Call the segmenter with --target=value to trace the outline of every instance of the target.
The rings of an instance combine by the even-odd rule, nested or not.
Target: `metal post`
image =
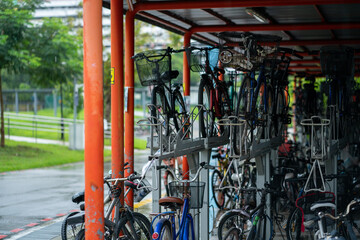
[[[34,91],[33,96],[34,100],[33,105],[34,103],[33,107],[34,105],[34,115],[37,115],[37,95],[36,91]]]
[[[76,79],[74,79],[74,88],[73,111],[73,149],[76,150],[76,123],[77,115],[78,97],[78,90],[76,84]]]
[[[18,115],[19,112],[19,108],[18,95],[18,91],[15,91],[15,110]]]
[[[134,63],[131,58],[134,54],[134,15],[132,11],[127,11],[126,15],[125,28],[125,86],[125,91],[127,91],[127,95],[124,100],[125,100],[124,106],[126,106],[125,111],[125,126],[126,124],[125,133],[125,161],[129,163],[129,169],[125,172],[125,176],[128,176],[133,173],[134,169]],[[131,189],[126,198],[127,205],[131,208],[133,208],[133,192]]]
[[[209,201],[210,203],[209,194],[209,187],[208,183],[210,182],[209,179],[209,170],[203,168],[200,174],[200,179],[201,181],[206,183],[204,192],[203,205],[203,209],[200,213],[200,219],[198,219],[197,223],[201,225],[199,225],[194,227],[196,229],[200,229],[199,233],[195,230],[195,234],[196,234],[200,234],[200,238],[199,236],[195,236],[195,239],[209,240]],[[200,152],[200,157],[201,161],[199,162],[204,162],[208,163],[210,159],[211,154],[211,150],[205,150]]]
[[[141,96],[142,100],[143,112],[143,116],[145,119],[146,115],[146,106],[145,108],[146,104],[146,89],[142,89]]]
[[[111,78],[111,140],[112,162],[112,173],[114,178],[122,178],[124,175],[124,101],[124,90],[123,67],[123,6],[122,1],[115,0],[111,0]],[[121,193],[120,200],[122,204],[124,203],[123,190]],[[121,189],[124,190],[122,183]],[[114,212],[117,214],[118,210]]]
[[[58,116],[57,115],[57,95],[55,89],[53,92],[53,103],[54,113],[54,117]]]
[[[104,239],[104,207],[103,202],[104,198],[103,177],[103,159],[104,137],[103,114],[103,87],[102,42],[102,2],[97,0],[83,0],[83,16],[84,24],[83,31],[84,53],[84,85],[85,135],[85,229],[85,239]]]

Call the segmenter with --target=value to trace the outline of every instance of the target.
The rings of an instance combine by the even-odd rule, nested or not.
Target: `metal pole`
[[[141,96],[142,100],[143,112],[143,116],[145,119],[146,115],[146,89],[142,89]]]
[[[37,115],[37,94],[35,90],[33,94],[34,100],[33,104],[34,108],[34,115]]]
[[[114,178],[122,178],[124,175],[124,101],[124,91],[123,68],[123,6],[122,1],[115,0],[111,0],[111,134],[112,168],[112,173]],[[123,205],[124,202],[123,195],[124,191],[121,192],[120,200]],[[122,184],[121,189],[124,190]],[[118,210],[114,212],[118,214]]]
[[[64,135],[64,126],[63,117],[64,119],[63,112],[63,98],[62,83],[60,83],[60,97],[61,101],[60,99],[61,120],[61,140],[65,141],[63,140],[65,140]]]
[[[134,170],[134,63],[131,58],[134,54],[134,15],[132,11],[127,11],[126,15],[125,28],[126,35],[125,36],[125,91],[128,93],[125,97],[125,125],[127,126],[125,129],[125,161],[129,163],[129,169],[125,172],[125,176],[129,176]],[[131,208],[133,208],[133,192],[131,189],[126,198],[127,205]]]
[[[53,103],[54,113],[54,117],[58,116],[57,115],[57,95],[55,89],[53,92]]]
[[[74,88],[73,111],[73,149],[76,150],[76,125],[77,113],[78,97],[78,91],[76,85],[76,79],[74,79]]]
[[[103,159],[104,137],[103,114],[103,81],[102,48],[102,2],[97,0],[83,0],[83,18],[84,24],[83,31],[84,53],[84,83],[85,137],[85,229],[85,239],[104,239],[104,207],[103,202],[104,198],[103,177]]]
[[[19,108],[18,95],[18,91],[15,91],[15,110],[18,115],[19,112]]]

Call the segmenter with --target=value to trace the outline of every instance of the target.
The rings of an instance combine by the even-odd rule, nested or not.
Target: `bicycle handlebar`
[[[340,214],[340,215],[336,217],[328,213],[325,213],[324,216],[328,217],[334,220],[337,220],[341,218],[345,218],[350,212],[351,211],[351,207],[356,204],[360,204],[360,199],[356,199],[352,200],[347,206],[346,211],[344,214]]]
[[[193,179],[185,180],[183,180],[179,179],[172,169],[165,165],[159,166],[156,167],[156,170],[166,169],[170,171],[178,182],[187,183],[194,182],[198,177],[200,173],[200,172],[203,168],[206,169],[215,169],[215,167],[207,164],[204,162],[203,162],[199,164],[200,166],[200,167],[197,171]]]
[[[290,54],[300,59],[303,59],[303,56],[302,56],[297,53],[301,53],[293,49],[289,48],[279,47],[278,50],[283,52],[286,53]]]
[[[147,61],[152,62],[154,62],[148,58],[155,57],[162,57],[161,59],[157,59],[156,61],[160,61],[161,60],[170,53],[176,53],[183,52],[187,49],[183,49],[175,50],[172,48],[168,47],[167,49],[157,49],[160,50],[165,50],[167,51],[163,54],[155,55],[147,57],[144,53],[144,52],[139,53],[131,57],[133,59],[141,58],[145,58]]]

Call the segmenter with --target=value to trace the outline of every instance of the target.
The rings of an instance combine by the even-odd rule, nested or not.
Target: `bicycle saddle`
[[[159,205],[161,206],[165,206],[163,207],[173,209],[177,208],[181,208],[184,202],[182,199],[175,197],[163,197],[159,199]]]
[[[312,204],[310,208],[311,211],[314,211],[320,208],[331,208],[335,209],[336,207],[336,206],[332,201],[328,200],[321,200],[319,201],[318,201]]]
[[[178,77],[179,73],[180,72],[176,70],[172,70],[172,72],[171,70],[169,75],[169,71],[164,71],[166,72],[162,73],[160,77],[165,80],[169,79],[170,76],[170,79],[174,79]]]
[[[79,192],[73,195],[72,197],[72,201],[77,204],[84,201],[84,193],[85,195],[84,190],[83,192]]]

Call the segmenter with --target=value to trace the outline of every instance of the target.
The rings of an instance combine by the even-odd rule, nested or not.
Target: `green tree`
[[[1,74],[3,70],[9,73],[18,72],[29,66],[33,67],[38,66],[39,60],[35,55],[28,50],[29,44],[29,39],[31,35],[28,31],[31,25],[30,20],[32,16],[32,13],[37,5],[41,3],[41,0],[24,0],[20,1],[8,0],[1,0],[0,3],[0,106],[1,110],[0,117],[1,121],[0,128],[0,133],[1,137],[0,142],[0,146],[4,147],[5,143],[4,130],[4,111],[2,91],[2,87]]]

